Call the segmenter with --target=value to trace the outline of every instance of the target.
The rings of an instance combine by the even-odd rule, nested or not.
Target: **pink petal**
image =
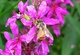
[[[15,22],[16,20],[16,19],[11,17],[11,18],[8,19],[6,24],[6,28],[11,22]]]
[[[28,6],[27,5],[28,12],[31,17],[31,18],[35,18],[36,16],[36,10],[34,6],[32,5]]]
[[[15,22],[11,22],[10,24],[10,28],[12,32],[15,37],[18,36],[18,27],[16,23]]]
[[[23,18],[22,17],[21,22],[22,22],[24,26],[29,26],[33,23],[29,20],[27,20]]]
[[[43,53],[48,53],[49,51],[49,49],[47,43],[43,42],[41,42],[42,45],[42,49]]]
[[[47,5],[45,1],[42,1],[42,2],[39,7],[38,14],[39,18],[43,17],[46,13],[47,10],[48,12],[47,7]]]
[[[2,55],[3,54],[3,50],[1,48],[0,50],[0,54]]]
[[[14,11],[12,11],[13,16],[11,16],[15,19],[19,19],[20,18],[20,14],[19,14]]]
[[[54,34],[55,32],[56,36],[59,36],[60,34],[60,28],[57,26],[55,25],[51,27],[54,29]]]
[[[4,35],[7,40],[10,40],[10,34],[8,32],[4,32]]]
[[[60,0],[63,2],[64,2],[64,0]]]
[[[48,4],[52,4],[52,0],[45,0]]]
[[[48,37],[48,42],[47,42],[49,46],[52,46],[53,44],[54,38],[51,36],[46,36],[47,39]],[[53,38],[53,39],[52,40],[52,38]]]
[[[27,3],[25,3],[23,9],[24,7],[25,12],[28,5],[28,1],[25,2]]]
[[[18,8],[21,13],[23,13],[23,2],[21,0],[18,5]]]
[[[21,51],[22,53],[21,48],[21,43],[17,43],[16,52],[15,50],[15,55],[21,55]]]
[[[26,37],[26,42],[29,43],[34,37],[36,33],[36,27],[35,26],[31,28],[28,33]]]
[[[67,0],[67,4],[68,2],[73,8],[74,4],[70,1],[72,0]]]
[[[42,21],[46,24],[49,25],[54,25],[59,23],[60,22],[56,19],[50,18],[46,18]]]
[[[56,13],[60,22],[61,22],[61,26],[63,26],[65,22],[65,21],[61,14],[59,13],[61,12],[56,11]]]
[[[26,41],[26,37],[24,37],[28,35],[21,35],[20,38],[22,42],[25,42]]]
[[[9,48],[7,49],[12,50],[17,44],[15,37],[14,39],[12,39],[6,42],[6,48]]]
[[[74,5],[71,1],[69,2],[72,7],[74,7]]]
[[[69,13],[67,10],[60,7],[57,8],[58,12],[59,12],[64,15],[68,15]]]
[[[53,10],[50,10],[48,13],[47,17],[51,17],[53,13]]]
[[[37,37],[36,35],[33,39],[34,42],[36,42]]]
[[[9,40],[6,42],[6,48],[12,49],[10,46],[12,42],[13,41]]]
[[[18,14],[14,11],[12,11],[12,14],[14,15]]]

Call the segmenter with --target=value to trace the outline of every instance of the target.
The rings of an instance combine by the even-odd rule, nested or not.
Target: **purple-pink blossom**
[[[0,54],[3,55],[48,55],[48,54],[50,51],[48,47],[48,46],[52,46],[53,44],[54,39],[53,36],[48,29],[48,28],[52,28],[54,32],[57,35],[55,36],[59,36],[61,34],[60,31],[60,27],[62,27],[64,25],[65,21],[65,20],[64,16],[69,14],[69,13],[66,8],[66,5],[69,4],[72,6],[74,6],[72,2],[70,1],[72,0],[53,0],[55,1],[49,0],[32,0],[32,4],[28,5],[30,4],[28,4],[29,0],[24,3],[21,1],[19,2],[18,7],[19,13],[18,13],[14,11],[13,12],[13,16],[9,18],[8,19],[6,23],[6,27],[10,25],[11,32],[12,32],[13,37],[12,39],[9,32],[4,32],[4,37],[5,37],[7,41],[5,45],[5,49],[4,50],[0,49]],[[21,31],[20,29],[16,23],[17,20],[21,20],[20,21],[23,25],[24,28],[21,28]]]

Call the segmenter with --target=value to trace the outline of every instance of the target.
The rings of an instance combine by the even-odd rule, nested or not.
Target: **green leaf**
[[[80,34],[80,26],[79,21],[75,20],[78,18],[75,18],[70,15],[69,15],[65,17],[67,18],[65,19],[69,22],[68,23],[72,25],[74,31],[75,30],[79,36]]]
[[[66,27],[64,34],[65,35],[63,40],[62,47],[62,54],[60,55],[71,55],[71,54],[73,50],[76,45],[77,37],[77,35],[73,28],[68,26],[69,27]],[[70,23],[69,25],[71,26]]]
[[[11,6],[5,10],[3,11],[5,12],[0,13],[0,17],[4,15],[14,8],[17,4],[18,4],[19,0],[16,2]]]
[[[0,49],[4,49],[5,47],[4,43],[5,41],[2,35],[0,33]]]
[[[79,0],[73,0],[74,5],[75,9],[76,7],[80,16],[80,3],[76,2]]]
[[[52,47],[49,47],[50,51],[49,55],[57,55],[52,49]]]
[[[80,31],[78,25],[78,21],[75,20],[77,19],[70,16],[72,15],[68,15],[66,18],[66,24],[67,24],[64,30],[63,31],[64,37],[62,45],[62,51],[61,55],[71,55],[72,51],[73,51],[75,46],[76,46],[77,38],[78,38],[78,34],[80,34]]]

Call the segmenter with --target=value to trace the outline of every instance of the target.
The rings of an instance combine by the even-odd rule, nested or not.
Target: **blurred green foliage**
[[[55,34],[53,34],[54,38],[54,41],[53,46],[49,47],[50,48],[50,52],[49,55],[80,55],[80,3],[77,3],[77,0],[72,0],[74,4],[74,7],[72,7],[69,5],[68,4],[67,8],[70,13],[68,16],[65,16],[65,24],[61,29],[61,35],[58,37],[55,36]],[[20,0],[0,0],[0,48],[3,49],[5,48],[5,44],[6,40],[4,37],[3,32],[6,31],[10,32],[11,33],[10,29],[9,28],[8,26],[6,29],[5,24],[8,18],[12,16],[12,11],[15,10],[13,11],[18,11],[17,5]],[[18,21],[19,27],[20,25]]]

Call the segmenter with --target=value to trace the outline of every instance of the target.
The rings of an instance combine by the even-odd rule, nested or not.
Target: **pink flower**
[[[47,26],[52,27],[56,36],[59,36],[60,34],[60,27],[64,25],[65,21],[64,19],[64,15],[67,15],[68,13],[68,11],[66,9],[66,5],[69,4],[72,6],[74,6],[72,2],[71,1],[71,0],[47,0],[41,1],[43,0],[31,0],[34,2],[38,2],[36,3],[31,3],[33,4],[28,6],[28,2],[27,0],[24,4],[21,0],[18,5],[19,13],[19,14],[15,12],[13,12],[13,16],[8,19],[6,24],[6,28],[9,24],[13,35],[14,35],[13,38],[11,38],[9,33],[8,32],[4,32],[4,35],[7,41],[5,46],[5,50],[1,50],[0,48],[0,54],[3,55],[48,55],[49,51],[50,53],[48,46],[54,45],[53,44],[54,39],[52,35],[47,28]],[[17,19],[18,21],[19,19],[24,26],[24,28],[20,31],[19,32],[18,27],[16,23]],[[65,6],[62,6],[63,5]]]
[[[68,13],[67,10],[61,7],[60,7],[60,5],[58,5],[55,1],[54,3],[50,3],[50,6],[49,7],[50,7],[48,15],[49,17],[52,17],[53,16],[53,18],[55,18],[59,20],[62,26],[64,24],[64,15],[67,15]],[[55,14],[57,14],[55,15]],[[54,15],[54,16],[53,15]]]
[[[64,20],[64,15],[67,15],[69,14],[68,11],[66,10],[66,6],[67,4],[70,4],[71,6],[73,6],[73,3],[70,0],[55,0],[55,1],[52,1],[52,0],[45,0],[47,3],[48,4],[49,10],[48,14],[47,14],[47,17],[58,20],[59,22],[58,24],[55,24],[55,25],[51,25],[51,27],[54,29],[54,32],[58,36],[60,35],[60,27],[59,26],[63,26],[65,22],[65,20]],[[63,4],[64,6],[62,6]],[[59,25],[59,26],[58,25]]]
[[[22,52],[21,46],[21,42],[24,42],[26,40],[24,38],[19,36],[20,37],[15,37],[11,39],[9,33],[8,32],[4,32],[4,35],[7,40],[6,47],[7,51],[8,49],[10,53],[17,55],[21,55],[21,50]],[[7,54],[7,53],[6,52],[6,54]]]
[[[53,30],[54,28],[54,32],[56,35],[57,36],[61,35],[60,34],[60,28],[56,25],[52,26]]]

